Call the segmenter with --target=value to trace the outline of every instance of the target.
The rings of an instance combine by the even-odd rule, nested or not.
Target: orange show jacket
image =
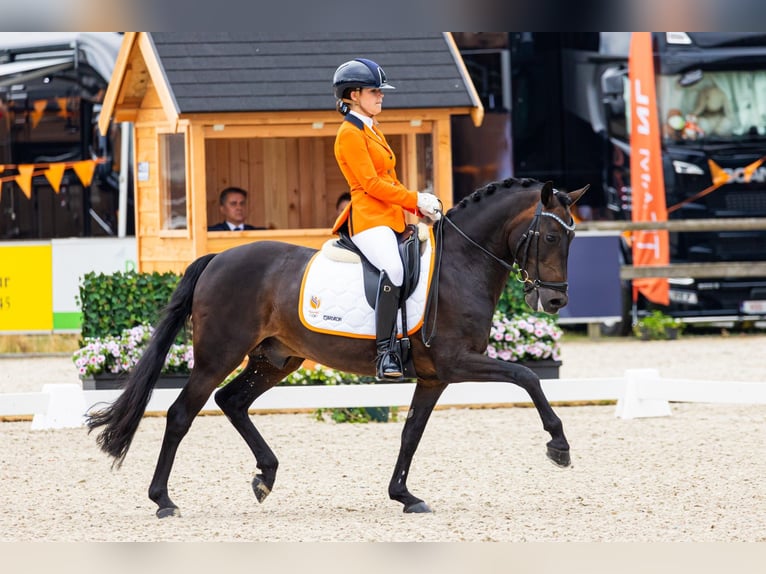
[[[408,189],[397,179],[395,171],[395,155],[382,133],[373,131],[354,115],[348,113],[338,130],[335,141],[334,151],[337,162],[350,187],[351,201],[337,218],[333,228],[333,234],[347,221],[350,235],[381,225],[389,226],[396,232],[403,231],[406,223],[404,209],[418,215],[417,200],[417,192]]]

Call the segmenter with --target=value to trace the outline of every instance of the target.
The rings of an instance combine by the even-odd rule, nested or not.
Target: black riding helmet
[[[336,70],[333,77],[333,84],[334,94],[337,100],[342,100],[347,89],[366,88],[395,89],[392,85],[388,84],[385,72],[378,64],[371,60],[362,58],[358,58],[347,62],[340,65]]]

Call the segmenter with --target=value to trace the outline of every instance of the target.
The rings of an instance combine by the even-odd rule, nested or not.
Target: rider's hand
[[[438,221],[441,217],[440,209],[441,209],[440,203],[438,199],[435,195],[428,193],[418,192],[417,206],[423,216],[433,221]]]

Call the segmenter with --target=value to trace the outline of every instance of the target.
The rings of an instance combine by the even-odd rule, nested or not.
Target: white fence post
[[[625,371],[625,382],[623,394],[617,401],[615,414],[618,418],[627,419],[647,417],[670,416],[672,413],[667,399],[654,397],[650,398],[642,391],[650,384],[655,387],[661,384],[659,373],[656,369],[630,369]]]
[[[47,408],[44,413],[35,413],[31,425],[32,430],[81,427],[84,423],[84,416],[87,409],[82,388],[76,384],[45,384],[41,393],[50,396]]]

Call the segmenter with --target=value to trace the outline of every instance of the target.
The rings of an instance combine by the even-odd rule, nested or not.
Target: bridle
[[[535,239],[535,252],[539,255],[539,245],[540,235],[539,228],[541,216],[550,217],[560,224],[568,232],[574,232],[576,226],[573,219],[569,225],[554,213],[542,211],[542,203],[538,202],[537,207],[529,228],[519,239],[514,255],[514,261],[518,266],[517,280],[524,283],[524,292],[527,293],[540,287],[548,288],[565,293],[568,288],[568,282],[558,282],[544,281],[539,278],[539,260],[536,260],[537,278],[532,281],[526,267],[533,236]],[[523,249],[523,259],[519,262],[519,254]],[[494,259],[499,260],[495,255],[490,254]],[[503,260],[504,266],[508,265]],[[487,250],[481,249],[489,254]]]
[[[510,264],[491,252],[468,236],[445,214],[434,224],[437,245],[436,268],[426,304],[422,334],[424,344],[428,348],[435,334],[436,316],[435,302],[438,298],[438,290],[443,240],[442,242],[443,230],[445,220],[463,238],[509,272],[515,275],[517,281],[524,283],[524,290],[525,294],[542,287],[566,293],[568,286],[568,282],[543,281],[539,277],[539,260],[536,259],[536,278],[532,280],[526,268],[529,256],[529,252],[534,238],[535,254],[539,253],[540,227],[541,217],[549,217],[558,223],[568,232],[574,232],[576,226],[573,219],[568,225],[555,213],[543,211],[543,203],[538,201],[535,213],[526,232],[519,238],[514,253],[514,262]],[[432,306],[434,307],[432,329],[430,335],[426,338],[425,327],[428,323],[428,315]]]

